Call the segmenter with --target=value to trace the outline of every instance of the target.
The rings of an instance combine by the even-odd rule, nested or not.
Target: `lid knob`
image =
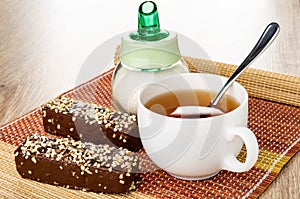
[[[158,41],[163,39],[169,36],[169,34],[167,31],[163,30],[160,29],[159,19],[158,14],[157,7],[155,3],[151,1],[145,1],[139,6],[138,21],[138,30],[137,32],[133,32],[130,34],[130,38],[134,40],[141,41]]]

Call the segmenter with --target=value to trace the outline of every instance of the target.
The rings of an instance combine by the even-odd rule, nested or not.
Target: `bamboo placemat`
[[[23,116],[5,125],[0,128],[0,169],[0,196],[10,198],[73,198],[77,197],[86,198],[150,198],[154,197],[161,198],[256,198],[268,187],[291,157],[300,149],[300,111],[299,86],[300,78],[282,75],[253,69],[249,70],[239,78],[239,82],[246,87],[250,95],[249,104],[249,128],[254,132],[258,139],[260,151],[257,163],[249,172],[237,173],[222,171],[216,176],[208,180],[192,182],[180,180],[172,177],[161,170],[156,170],[142,174],[142,180],[137,191],[124,194],[98,194],[72,190],[55,186],[44,184],[21,178],[16,171],[14,163],[13,151],[29,134],[36,133],[45,134],[42,124],[42,117],[40,107]],[[108,107],[112,107],[110,84],[113,68],[97,77],[61,95],[84,101],[96,103]],[[234,70],[235,66],[227,64],[212,62],[186,57],[185,61],[189,64],[191,71],[211,72],[227,76]],[[238,158],[243,161],[246,155],[244,148]],[[141,155],[146,156],[142,150]]]

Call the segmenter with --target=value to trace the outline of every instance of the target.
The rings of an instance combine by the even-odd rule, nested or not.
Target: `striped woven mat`
[[[19,176],[15,168],[13,152],[19,144],[23,142],[29,134],[36,133],[46,135],[43,128],[41,110],[38,108],[0,128],[0,196],[10,198],[133,198],[246,198],[257,198],[270,184],[276,177],[284,166],[300,148],[300,78],[253,69],[249,69],[237,80],[249,91],[249,119],[248,126],[254,132],[258,139],[260,151],[257,163],[249,172],[237,173],[222,171],[213,178],[202,181],[183,181],[170,176],[161,170],[156,170],[142,174],[142,180],[137,190],[129,193],[121,194],[98,194],[89,192],[77,191],[24,179]],[[61,95],[88,102],[95,103],[112,108],[110,84],[113,68],[97,77]],[[184,57],[192,72],[216,73],[228,77],[236,67],[232,65]],[[246,154],[244,148],[238,157],[241,161],[245,159]]]

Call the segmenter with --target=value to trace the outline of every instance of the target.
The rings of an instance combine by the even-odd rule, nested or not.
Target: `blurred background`
[[[300,63],[300,17],[298,0],[268,0],[260,1],[256,0],[246,1],[232,0],[222,1],[214,0],[210,1],[198,0],[172,1],[156,0],[160,17],[161,27],[167,29],[175,31],[187,36],[201,46],[207,53],[212,60],[235,64],[239,64],[251,49],[268,23],[275,21],[281,25],[281,32],[278,39],[262,57],[255,62],[254,67],[273,71],[276,66],[276,71],[300,75],[298,67]],[[75,69],[78,64],[82,64],[88,55],[98,46],[107,40],[120,33],[132,30],[137,28],[137,13],[139,4],[144,1],[129,1],[119,0],[101,1],[45,0],[5,1],[1,0],[1,19],[1,51],[14,48],[10,56],[21,57],[22,53],[31,52],[29,56],[43,57],[49,65],[56,64],[62,67],[69,67]],[[282,55],[281,62],[275,61],[278,54]]]

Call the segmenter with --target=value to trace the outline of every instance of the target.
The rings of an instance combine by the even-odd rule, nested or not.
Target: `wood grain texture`
[[[110,27],[103,27],[102,20],[108,20],[102,17],[100,9],[95,11],[95,7],[106,9],[102,1],[80,1],[40,0],[1,0],[0,6],[0,124],[4,124],[22,115],[46,101],[71,88],[75,85],[77,76],[82,64],[89,55],[103,40],[98,35],[103,35],[109,38],[114,35],[108,35],[103,32]],[[238,7],[244,10],[245,16],[240,16],[242,21],[252,15],[261,15],[262,19],[271,19],[278,22],[281,26],[281,33],[276,41],[269,50],[265,52],[255,64],[256,68],[297,76],[300,76],[300,0],[278,0],[274,1],[266,0],[263,4],[271,9],[263,13],[249,13],[246,7]],[[261,198],[300,198],[300,157],[299,152],[286,166],[271,186],[262,194]],[[237,52],[236,46],[227,46],[229,52]],[[247,31],[247,35],[260,35],[255,28],[252,33]],[[215,26],[211,23],[211,31],[218,31]],[[265,20],[252,22],[264,25]],[[208,53],[218,55],[218,49]],[[233,39],[237,37],[243,38],[237,34],[228,39]],[[228,20],[223,15],[220,22]],[[245,43],[245,49],[252,48]],[[254,3],[260,3],[260,1],[250,1]],[[242,24],[235,24],[243,28]],[[211,50],[216,43],[212,43]],[[93,11],[88,15],[89,9]],[[118,25],[113,23],[111,27]],[[221,59],[215,61],[225,61]],[[247,41],[247,37],[243,40]]]

